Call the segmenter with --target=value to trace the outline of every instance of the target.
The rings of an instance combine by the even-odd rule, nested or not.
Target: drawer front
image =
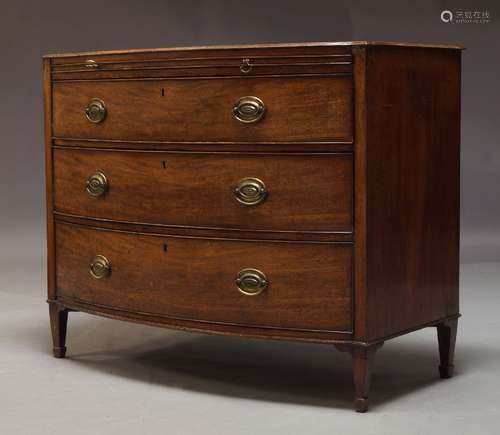
[[[352,246],[348,244],[261,242],[143,235],[91,229],[69,224],[57,223],[56,228],[56,268],[57,292],[59,296],[130,311],[210,322],[291,329],[351,331],[352,317]],[[91,262],[93,274],[101,278],[93,277],[89,271]],[[247,295],[241,291],[257,294]]]
[[[107,140],[141,141],[202,142],[303,142],[352,141],[352,78],[348,76],[333,77],[307,78],[238,78],[107,81],[55,82],[53,86],[53,135],[58,138],[96,139]],[[258,99],[244,99],[254,96]]]
[[[122,221],[194,227],[279,231],[352,231],[352,154],[265,155],[210,153],[193,154],[189,153],[142,152],[64,149],[54,149],[54,202],[56,211],[69,214]],[[105,189],[96,197],[86,190],[87,180],[100,174],[105,177]]]
[[[73,56],[58,57],[52,58],[52,76],[54,80],[149,78],[190,77],[209,77],[234,76],[247,77],[269,75],[316,75],[352,73],[352,63],[351,46],[315,46],[309,45],[302,47],[245,47],[226,49],[215,48],[205,49],[196,49],[154,50],[138,52],[81,54]]]

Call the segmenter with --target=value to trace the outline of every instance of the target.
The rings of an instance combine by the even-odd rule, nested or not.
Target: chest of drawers
[[[460,47],[366,42],[355,42],[115,51],[44,56],[45,132],[47,188],[48,298],[55,357],[64,357],[68,312],[76,311],[188,331],[324,343],[352,353],[356,410],[366,412],[373,355],[385,340],[425,327],[438,327],[441,377],[451,377],[458,316],[460,83]]]

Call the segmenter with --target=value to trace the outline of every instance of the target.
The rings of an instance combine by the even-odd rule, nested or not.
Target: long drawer
[[[246,154],[114,151],[55,148],[54,153],[54,204],[56,212],[119,221],[192,227],[241,229],[246,230],[352,232],[353,166],[351,154],[259,154]]]
[[[55,82],[53,86],[53,136],[63,138],[138,141],[204,142],[320,142],[352,140],[352,77],[348,76],[330,77],[263,77],[202,79],[138,80],[122,81],[85,81]]]
[[[58,296],[127,311],[155,314],[170,317],[210,322],[291,329],[352,331],[352,244],[262,242],[148,235],[92,229],[59,222],[56,226],[56,279]]]

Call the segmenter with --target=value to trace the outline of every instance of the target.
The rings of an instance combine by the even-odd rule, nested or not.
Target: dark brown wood
[[[53,84],[53,135],[58,138],[81,138],[135,140],[205,141],[233,141],[237,142],[258,141],[319,141],[352,140],[352,77],[342,77],[328,78],[260,78],[254,77],[230,79],[226,78],[214,79],[131,81],[92,81],[58,82]],[[266,106],[266,115],[261,121],[251,124],[243,124],[232,117],[233,105],[244,96],[254,96],[260,98]],[[85,118],[84,110],[93,98],[101,99],[106,104],[107,116],[103,122],[94,125]],[[160,90],[164,88],[164,97]]]
[[[120,221],[85,217],[68,214],[62,214],[54,211],[54,220],[61,222],[65,222],[106,229],[114,229],[139,233],[161,235],[193,236],[198,237],[230,239],[267,240],[276,240],[282,242],[295,242],[297,241],[314,243],[319,242],[353,242],[352,232],[320,232],[276,231],[245,230],[226,228],[202,228],[164,225],[160,224],[140,224],[127,221]]]
[[[269,231],[352,232],[352,154],[304,155],[276,155],[163,152],[148,152],[54,149],[54,186],[55,210],[60,213],[122,221],[188,227]],[[247,177],[255,177],[263,181],[268,193],[263,203],[253,206],[242,205],[236,198],[233,191],[240,180]],[[105,174],[109,184],[108,193],[102,197],[92,197],[84,190],[86,178],[97,171]]]
[[[138,62],[149,61],[177,61],[184,60],[191,62],[198,60],[228,59],[232,58],[240,60],[245,58],[254,59],[283,57],[288,59],[298,56],[347,56],[351,55],[351,47],[346,44],[316,43],[305,43],[300,44],[266,44],[230,46],[183,47],[123,50],[91,51],[75,53],[48,54],[44,57],[52,59],[54,67],[61,67],[68,64],[85,62],[88,58],[98,62],[109,61],[113,62],[134,61]]]
[[[54,230],[53,201],[53,171],[52,146],[52,94],[51,71],[51,60],[47,58],[43,58],[43,90],[44,112],[44,137],[45,159],[45,182],[46,220],[47,242],[47,290],[49,299],[55,297],[55,262],[54,243],[55,245]]]
[[[221,153],[227,152],[238,153],[294,153],[298,152],[313,153],[338,152],[352,152],[353,148],[352,140],[347,141],[323,142],[273,142],[269,141],[265,142],[259,142],[257,141],[245,143],[225,142],[209,142],[205,141],[197,142],[192,142],[148,141],[130,141],[114,140],[104,141],[93,139],[74,139],[54,139],[53,144],[59,147],[102,149],[131,150],[160,151],[179,151],[198,152],[215,151]]]
[[[355,320],[354,333],[356,340],[363,341],[367,340],[367,320],[366,316],[367,284],[366,266],[367,262],[366,231],[367,227],[366,220],[366,208],[367,176],[366,172],[367,158],[366,103],[366,49],[357,47],[353,49],[354,69],[354,132],[356,140],[354,159],[354,170],[355,174],[354,189],[354,227],[355,231],[354,258],[354,282]]]
[[[205,322],[197,320],[189,320],[149,314],[126,311],[102,305],[89,303],[66,298],[61,296],[54,302],[75,311],[96,315],[118,320],[177,330],[185,332],[201,333],[213,335],[254,338],[269,340],[284,340],[298,342],[327,344],[331,345],[337,343],[351,343],[352,334],[344,331],[317,331],[290,329],[285,329],[270,327],[244,326],[211,322]]]
[[[352,71],[351,54],[332,53],[318,54],[290,54],[286,55],[274,54],[264,51],[263,54],[255,54],[250,57],[231,55],[189,57],[182,53],[177,57],[172,58],[164,57],[137,59],[137,57],[124,57],[104,58],[100,56],[91,59],[75,59],[53,65],[53,80],[98,79],[143,78],[192,77],[240,76],[285,75],[321,75],[350,74]],[[94,68],[87,67],[89,60],[93,63]]]
[[[124,320],[194,332],[336,344],[339,349],[352,352],[357,411],[366,412],[374,353],[384,341],[425,327],[438,327],[441,377],[452,376],[458,316],[460,72],[460,47],[435,45],[358,41],[347,43],[314,43],[91,52],[48,56],[44,59],[45,133],[47,187],[48,290],[55,356],[64,356],[67,312],[73,310]],[[246,176],[263,179],[270,194],[260,206],[246,208],[233,198],[234,184]],[[232,106],[240,97],[252,95],[262,98],[268,109],[265,118],[256,124],[242,124],[232,118]],[[251,267],[264,272],[270,284],[259,296],[243,296],[234,281],[239,270]],[[109,193],[101,198],[90,198],[85,191],[85,178],[97,171],[107,174]],[[84,109],[92,97],[104,99],[108,112],[105,122],[93,125],[85,119]],[[107,256],[111,264],[111,276],[97,280],[89,274],[90,261],[98,254]],[[245,58],[252,66],[249,72],[240,70]],[[84,66],[90,59],[98,63],[97,69]]]
[[[267,54],[289,56],[293,54],[297,55],[342,54],[350,54],[351,48],[371,46],[385,46],[396,47],[462,50],[464,46],[455,44],[442,44],[388,41],[360,40],[356,41],[326,42],[285,43],[265,44],[219,45],[137,49],[96,51],[90,51],[74,53],[65,53],[47,54],[43,57],[54,59],[54,64],[60,65],[69,62],[81,61],[82,57],[97,59],[128,59],[132,57],[137,60],[142,59],[162,58],[171,59],[182,57],[213,57],[228,56],[228,52],[237,57],[252,57]]]
[[[366,336],[356,335],[359,340],[368,341],[383,337],[422,323],[458,314],[459,231],[460,93],[460,52],[455,50],[391,47],[382,46],[366,48],[366,229],[366,305],[356,305],[357,314],[366,315]]]
[[[351,353],[353,360],[353,377],[355,389],[355,408],[357,412],[365,413],[369,407],[369,395],[374,357],[377,350],[385,343],[382,341],[369,345],[361,345],[354,342],[352,343],[347,342],[334,345],[339,351]]]
[[[66,354],[66,338],[68,314],[68,310],[64,307],[56,303],[49,303],[49,310],[51,329],[53,341],[53,353],[54,357],[59,358],[64,358]]]
[[[456,340],[458,319],[452,319],[437,325],[437,332],[439,344],[440,363],[439,370],[441,378],[449,378],[453,376],[454,370],[454,357]]]
[[[175,318],[228,324],[306,330],[352,331],[352,246],[348,244],[321,244],[239,241],[167,236],[163,237],[94,229],[67,224],[57,223],[56,230],[57,291],[59,296],[134,312],[149,313]],[[270,286],[258,296],[245,296],[238,291],[235,281],[239,271],[246,268],[253,268],[265,272]],[[89,273],[89,264],[97,254],[106,256],[111,266],[111,276],[96,280]]]
[[[371,346],[352,346],[353,368],[353,372],[355,391],[355,410],[362,413],[367,411],[369,406],[369,394],[374,356],[376,351],[381,347],[383,343]]]

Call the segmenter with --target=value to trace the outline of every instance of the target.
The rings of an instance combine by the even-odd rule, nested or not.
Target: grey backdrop
[[[467,48],[463,58],[462,138],[462,262],[500,261],[500,160],[498,107],[500,99],[499,91],[500,61],[498,56],[500,45],[500,9],[496,1],[359,1],[307,0],[243,1],[145,0],[74,1],[62,0],[18,0],[2,4],[0,20],[1,68],[0,118],[2,145],[0,157],[1,217],[0,264],[22,263],[27,255],[40,262],[44,262],[44,200],[41,57],[45,53],[70,51],[235,43],[326,41],[360,39],[377,39],[464,44]],[[443,9],[471,11],[488,11],[492,21],[488,24],[447,24],[440,21],[440,13]]]

